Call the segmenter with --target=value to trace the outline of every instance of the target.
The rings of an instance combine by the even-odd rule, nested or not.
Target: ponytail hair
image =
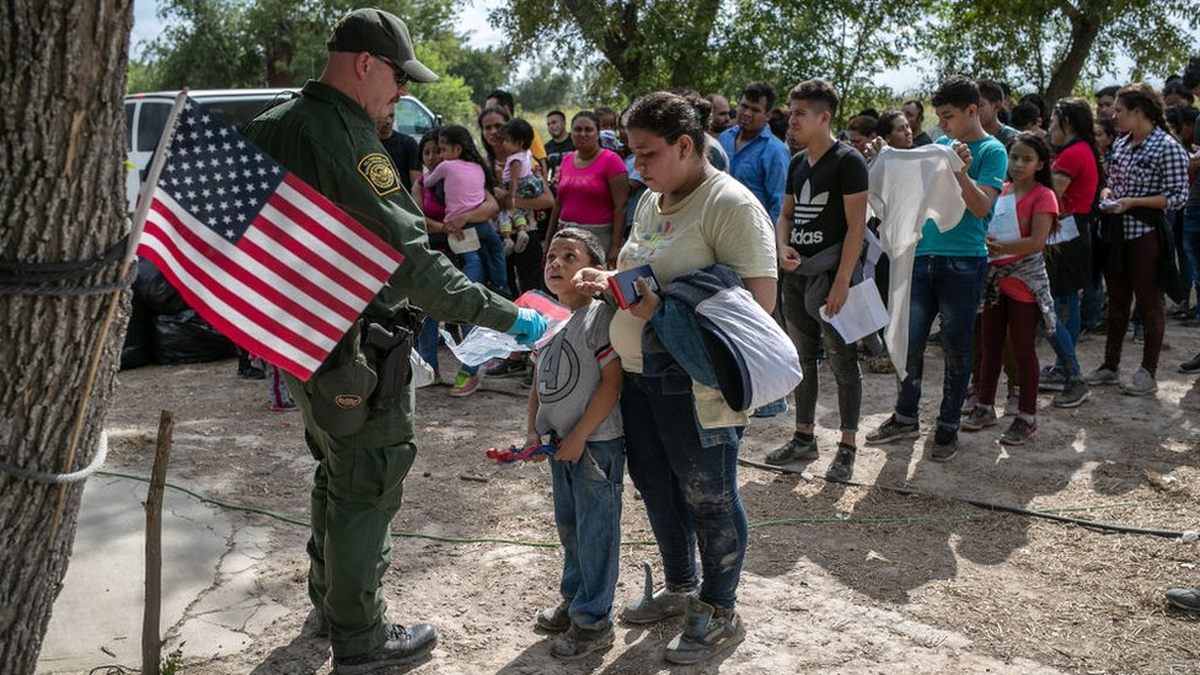
[[[1138,109],[1159,128],[1168,133],[1172,133],[1164,117],[1164,105],[1160,94],[1151,86],[1141,81],[1122,88],[1117,92],[1117,100],[1128,110]]]
[[[495,186],[495,177],[494,172],[480,154],[473,137],[465,127],[458,125],[449,125],[441,128],[438,134],[439,141],[448,144],[457,145],[462,148],[460,159],[478,164],[483,170],[486,190],[490,192]]]

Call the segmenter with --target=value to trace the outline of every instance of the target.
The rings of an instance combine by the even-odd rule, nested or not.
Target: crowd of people
[[[473,396],[484,377],[523,376],[530,388],[523,447],[551,447],[555,522],[565,552],[558,601],[532,619],[554,635],[550,654],[567,661],[613,645],[615,618],[634,624],[681,620],[664,653],[669,663],[699,664],[736,646],[747,634],[735,603],[748,539],[737,475],[739,449],[751,416],[777,415],[788,402],[731,405],[734,390],[765,369],[741,363],[741,380],[720,369],[710,343],[681,352],[680,333],[695,333],[700,306],[719,304],[727,323],[758,315],[788,345],[747,354],[804,373],[794,391],[795,431],[764,459],[776,466],[819,459],[815,414],[821,359],[834,375],[841,435],[825,475],[834,481],[853,479],[862,410],[860,360],[897,376],[893,414],[863,437],[871,445],[917,437],[926,348],[939,341],[945,369],[929,459],[945,463],[960,451],[959,435],[998,425],[997,394],[1002,371],[1007,378],[1005,445],[1022,445],[1036,435],[1038,389],[1054,389],[1053,406],[1073,408],[1089,400],[1092,387],[1115,383],[1128,396],[1154,395],[1169,295],[1178,320],[1200,324],[1200,302],[1190,303],[1190,287],[1200,288],[1200,168],[1194,96],[1200,93],[1200,56],[1160,91],[1142,82],[1096,92],[1095,100],[1013,98],[1003,84],[954,75],[932,92],[933,126],[916,98],[886,112],[860,111],[839,130],[843,102],[830,82],[812,78],[789,88],[784,106],[769,82],[748,83],[735,101],[685,90],[642,95],[620,114],[603,106],[573,114],[548,112],[544,140],[501,89],[490,94],[472,129],[452,124],[431,131],[418,141],[390,135],[388,113],[411,81],[430,82],[438,77],[415,58],[405,23],[381,10],[356,10],[334,28],[326,70],[297,99],[260,116],[246,128],[249,137],[302,178],[344,205],[404,254],[406,261],[364,314],[365,327],[398,330],[416,317],[405,304],[419,305],[428,315],[413,330],[416,351],[438,372],[438,321],[479,323],[540,347],[455,373],[450,395]],[[387,531],[415,453],[411,396],[373,401],[376,355],[351,333],[307,383],[287,376],[315,459],[309,587],[318,629],[332,640],[335,673],[357,673],[426,656],[438,640],[427,624],[403,626],[388,621],[381,583],[390,550]],[[625,469],[642,498],[661,558],[665,584],[615,611]],[[855,308],[865,288],[887,299],[891,320],[885,328],[848,341],[833,322]],[[550,292],[571,316],[547,341],[543,317],[508,300],[534,289]],[[1105,334],[1104,360],[1085,372],[1074,348],[1086,331]],[[1122,349],[1131,320],[1142,348],[1140,368],[1121,378]],[[367,175],[352,167],[381,148],[389,153],[394,174]],[[613,276],[645,268],[619,303],[608,294]],[[1200,591],[1179,588],[1167,595],[1178,606],[1200,610]],[[1047,337],[1056,361],[1041,367],[1036,350],[1039,332]],[[1199,355],[1179,368],[1200,373]]]
[[[564,633],[551,646],[554,655],[572,659],[610,644],[622,470],[614,428],[623,428],[624,459],[644,501],[663,556],[666,587],[623,608],[621,619],[636,623],[685,614],[684,630],[667,648],[669,661],[691,663],[739,641],[744,631],[733,607],[745,536],[745,519],[736,490],[736,455],[748,417],[730,410],[716,391],[693,382],[671,390],[670,380],[644,371],[642,331],[658,303],[656,292],[630,310],[599,309],[607,275],[649,263],[661,288],[683,274],[715,263],[731,267],[763,308],[774,311],[794,343],[804,377],[794,393],[795,431],[764,460],[777,466],[821,457],[814,428],[821,359],[836,380],[840,434],[825,476],[838,481],[853,478],[862,409],[861,361],[879,372],[895,372],[888,351],[902,364],[894,411],[864,438],[872,446],[917,437],[926,348],[940,342],[945,374],[929,459],[945,463],[960,451],[959,432],[977,433],[1011,417],[998,442],[1019,447],[1037,435],[1038,391],[1053,391],[1052,406],[1069,409],[1089,401],[1093,387],[1115,383],[1126,396],[1154,395],[1165,324],[1164,295],[1174,299],[1173,318],[1192,326],[1200,321],[1189,290],[1200,287],[1200,183],[1195,180],[1200,154],[1194,97],[1200,89],[1200,59],[1184,78],[1172,78],[1161,92],[1143,83],[1099,90],[1094,103],[1074,97],[1048,103],[1033,93],[1016,102],[1004,84],[956,76],[943,81],[931,97],[937,124],[927,125],[925,104],[915,98],[887,111],[864,110],[836,130],[841,101],[830,83],[816,78],[791,87],[782,106],[771,83],[753,82],[742,88],[734,109],[723,95],[680,91],[643,96],[618,117],[606,109],[545,116],[551,137],[532,158],[552,206],[542,219],[534,209],[524,219],[548,254],[521,262],[544,273],[492,280],[511,295],[546,288],[579,312],[578,344],[552,343],[531,367],[517,354],[478,373],[460,371],[451,395],[467,395],[479,386],[471,377],[523,375],[531,390],[527,445],[550,439],[568,450],[554,462],[555,513],[567,552],[561,603],[538,616],[539,627]],[[953,222],[897,222],[869,204],[872,170],[900,172],[931,158],[941,163],[962,207]],[[901,340],[884,341],[885,331],[848,343],[831,324],[854,286],[867,280],[887,298],[888,273],[909,279]],[[512,97],[497,90],[478,119],[484,147],[500,149],[499,123],[511,124]],[[1105,336],[1104,361],[1083,369],[1075,345],[1089,334]],[[1124,378],[1118,370],[1131,319],[1142,354],[1140,365]],[[496,178],[498,200],[510,199],[504,153],[486,164]],[[586,361],[597,354],[596,375],[584,379],[560,364]],[[905,252],[878,244],[905,230],[915,234]],[[559,393],[582,383],[597,395],[564,400]],[[1036,347],[1044,334],[1056,357],[1041,365]],[[544,413],[566,405],[574,410],[553,425]],[[603,490],[580,474],[599,470],[605,480]],[[1200,372],[1200,355],[1178,366],[1184,372]],[[680,489],[715,474],[723,484]],[[697,575],[692,548],[697,542],[703,574]],[[569,348],[572,359],[544,355]],[[1002,373],[1007,394],[996,404]],[[442,224],[426,215],[432,233]],[[583,432],[603,428],[584,443]]]

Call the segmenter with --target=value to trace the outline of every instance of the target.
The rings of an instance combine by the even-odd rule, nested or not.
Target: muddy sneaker
[[[993,406],[979,404],[975,406],[968,416],[961,421],[961,429],[964,431],[973,432],[997,425],[997,418]]]
[[[1139,368],[1134,374],[1130,382],[1120,384],[1121,391],[1125,394],[1133,396],[1142,396],[1151,394],[1157,391],[1157,384],[1154,376],[1144,368]]]
[[[668,662],[678,664],[696,664],[707,660],[717,654],[735,646],[745,639],[745,627],[733,608],[717,608],[696,598],[690,598],[684,620],[683,631],[669,642],[665,656]]]
[[[866,441],[877,444],[890,442],[907,438],[915,438],[919,436],[919,423],[906,423],[898,421],[894,413],[878,428],[867,434]]]
[[[693,596],[691,592],[673,591],[665,588],[654,590],[653,578],[650,565],[643,562],[644,580],[643,596],[637,600],[627,603],[619,614],[619,620],[632,624],[649,624],[683,614],[689,597]]]
[[[764,459],[767,464],[780,465],[799,460],[812,460],[818,458],[819,454],[816,438],[810,434],[807,439],[801,438],[799,434],[795,434],[788,442],[767,454]]]
[[[335,656],[333,662],[333,674],[338,675],[354,675],[377,672],[380,668],[408,663],[428,654],[437,645],[437,634],[433,627],[427,624],[418,624],[408,627],[394,625],[390,626],[385,642],[374,650],[365,654],[342,657]]]
[[[835,458],[828,469],[825,475],[826,479],[836,481],[846,481],[850,480],[852,475],[856,457],[856,447],[843,443],[839,442]]]
[[[1200,373],[1200,354],[1197,354],[1195,357],[1183,363],[1179,367],[1179,372],[1189,374]]]
[[[1036,421],[1029,421],[1022,417],[1018,416],[1013,421],[1009,428],[1003,433],[1000,439],[1001,444],[1012,446],[1018,446],[1023,445],[1034,437],[1037,431],[1037,425]]]
[[[1117,384],[1119,381],[1119,375],[1117,371],[1102,365],[1092,372],[1084,376],[1084,381],[1089,385],[1094,386],[1098,385]]]
[[[577,660],[599,650],[608,648],[614,643],[615,639],[614,631],[611,625],[606,623],[603,627],[591,630],[584,629],[572,624],[565,633],[555,637],[551,643],[550,652],[553,657],[567,661]]]
[[[1055,367],[1051,366],[1043,369],[1040,375],[1038,387],[1040,391],[1052,391],[1059,392],[1065,389],[1067,382],[1066,374],[1061,370]]]
[[[1074,408],[1079,406],[1090,398],[1090,388],[1088,384],[1081,380],[1074,380],[1068,382],[1062,392],[1053,397],[1052,402],[1055,407],[1062,408]]]
[[[1195,612],[1200,612],[1200,587],[1195,587],[1191,588],[1178,588],[1167,590],[1165,596],[1168,602],[1175,607],[1188,611]]]
[[[558,605],[544,610],[538,614],[535,623],[538,628],[550,632],[560,633],[567,630],[572,626],[569,614],[570,600],[564,598]]]
[[[935,432],[934,446],[930,453],[930,459],[939,462],[944,462],[948,461],[957,455],[959,449],[958,442],[958,435],[957,430],[942,427],[938,426]]]
[[[470,374],[465,371],[461,370],[457,373],[455,383],[448,394],[453,397],[465,397],[474,393],[480,388],[482,380],[482,373]]]

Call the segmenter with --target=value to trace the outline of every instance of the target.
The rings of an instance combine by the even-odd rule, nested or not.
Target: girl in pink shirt
[[[1022,445],[1037,433],[1036,408],[1039,368],[1035,342],[1037,327],[1042,317],[1042,309],[1035,294],[1036,286],[1041,286],[1048,296],[1049,283],[1041,257],[1047,238],[1057,226],[1058,207],[1051,176],[1051,156],[1048,144],[1041,138],[1024,132],[1009,145],[1009,181],[1000,198],[1014,197],[1020,239],[999,241],[989,235],[986,242],[991,261],[982,316],[981,374],[978,391],[978,403],[962,423],[963,430],[974,431],[997,424],[994,402],[1001,369],[1006,336],[1010,341],[1019,372],[1020,390],[1019,413],[999,440],[1005,445]],[[1034,278],[1007,273],[1001,269],[1011,265],[1037,269]]]

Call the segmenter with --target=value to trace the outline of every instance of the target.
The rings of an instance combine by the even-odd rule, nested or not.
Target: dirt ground
[[[740,469],[741,494],[753,527],[738,601],[749,635],[738,649],[700,668],[668,668],[662,654],[674,626],[620,627],[612,650],[568,665],[550,658],[548,637],[533,630],[533,615],[555,601],[561,553],[555,548],[496,542],[466,544],[398,537],[385,584],[392,620],[429,621],[441,632],[432,659],[409,670],[414,673],[827,673],[1193,673],[1198,671],[1197,619],[1167,607],[1161,593],[1170,586],[1200,584],[1198,546],[1147,535],[1117,534],[976,508],[962,499],[982,500],[1111,523],[1169,530],[1198,530],[1200,383],[1176,368],[1200,350],[1200,330],[1170,321],[1156,397],[1130,398],[1107,386],[1077,410],[1056,410],[1042,394],[1039,436],[1031,446],[1007,449],[995,442],[1008,419],[997,428],[963,436],[960,455],[944,466],[925,459],[928,434],[912,445],[861,447],[855,479],[871,487],[851,487],[746,467]],[[267,412],[265,383],[238,379],[230,361],[195,366],[151,367],[122,373],[107,423],[112,443],[108,469],[149,474],[159,409],[172,410],[177,418],[171,479],[214,497],[304,518],[313,463],[304,447],[298,414]],[[525,394],[516,377],[486,381],[481,393],[454,400],[439,386],[418,391],[418,459],[405,485],[405,505],[393,524],[398,531],[445,537],[555,543],[547,465],[497,466],[484,459],[485,448],[522,439]],[[247,631],[242,648],[215,656],[184,653],[185,672],[217,675],[329,673],[328,644],[300,633],[309,606],[305,591],[304,528],[241,512],[234,518],[272,532],[257,570],[256,593],[289,609],[284,619]],[[619,604],[641,594],[643,561],[661,569],[642,506],[627,479]],[[822,405],[817,412],[822,456],[807,469],[822,476],[837,438],[834,382],[822,368]],[[865,374],[864,433],[884,420],[894,402],[894,376]],[[757,460],[789,436],[791,413],[748,427],[742,457]],[[940,349],[929,349],[923,424],[930,428],[941,390]],[[1079,345],[1085,371],[1099,365],[1102,336]],[[1127,342],[1123,375],[1137,366],[1142,348]],[[883,486],[918,488],[924,496],[897,495]]]

